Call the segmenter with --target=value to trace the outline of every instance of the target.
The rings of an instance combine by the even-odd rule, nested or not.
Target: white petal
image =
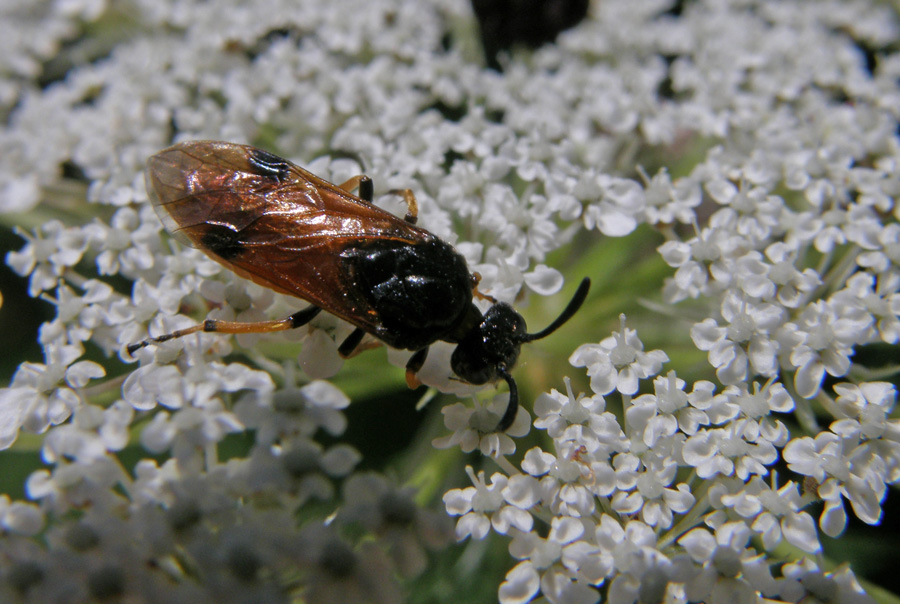
[[[687,262],[690,258],[690,244],[678,241],[669,241],[659,246],[657,250],[667,264],[673,267],[678,267]]]
[[[612,237],[622,237],[631,233],[637,226],[637,222],[634,216],[620,210],[611,204],[601,203],[602,210],[596,217],[598,230],[605,235]]]
[[[722,178],[707,182],[704,188],[715,201],[722,205],[728,204],[737,194],[737,189],[734,184]]]
[[[678,540],[678,543],[683,546],[692,559],[698,562],[703,562],[710,559],[717,546],[715,538],[704,528],[694,528]]]
[[[707,351],[713,349],[711,348],[724,338],[726,331],[724,328],[719,327],[715,320],[710,317],[692,326],[690,335],[695,345],[701,350]]]
[[[456,536],[458,540],[462,540],[470,536],[478,540],[483,539],[488,533],[492,524],[484,514],[468,513],[460,518],[456,527]]]
[[[175,366],[169,365],[161,366],[150,364],[139,368],[127,377],[122,387],[123,398],[138,410],[150,410],[160,403],[172,408],[180,407],[183,402],[181,391],[183,379],[181,374]]]
[[[539,482],[532,476],[520,474],[517,474],[509,478],[508,485],[502,489],[503,496],[506,501],[515,507],[526,510],[539,503],[541,499]]]
[[[619,392],[626,395],[632,395],[637,393],[639,385],[638,377],[635,372],[632,365],[622,368],[618,373],[616,387]]]
[[[782,519],[782,531],[787,541],[796,547],[808,553],[817,553],[821,548],[818,538],[815,523],[812,517],[807,512],[799,512],[801,513],[791,514]]]
[[[591,367],[596,371],[590,375],[590,387],[595,394],[605,395],[609,394],[615,390],[617,382],[618,373],[611,363],[600,367],[597,366]]]
[[[338,373],[342,367],[344,361],[338,352],[338,345],[324,330],[314,329],[303,341],[303,346],[298,356],[298,363],[308,377],[315,380],[328,378]]]
[[[839,499],[837,502],[826,502],[819,523],[822,530],[825,534],[831,537],[836,537],[842,533],[846,525],[847,517],[842,503]]]
[[[76,388],[84,387],[90,380],[102,377],[106,375],[105,370],[101,365],[91,361],[79,361],[68,368],[66,372],[66,381],[71,387]]]
[[[30,388],[5,388],[0,390],[0,449],[9,448],[15,441],[22,424],[26,410],[34,404],[39,398],[37,392]]]
[[[541,295],[548,296],[557,293],[562,287],[564,279],[560,272],[545,265],[539,263],[531,272],[524,274],[524,282],[533,291]]]
[[[176,431],[175,427],[169,422],[167,413],[160,413],[154,417],[141,433],[140,442],[146,449],[152,453],[161,453],[167,450],[175,435]]]
[[[44,516],[40,509],[35,505],[16,501],[11,504],[3,516],[2,523],[3,527],[8,531],[15,534],[27,536],[34,536],[44,528]]]
[[[507,573],[506,578],[499,588],[499,604],[525,604],[533,599],[540,587],[540,577],[530,562],[523,561]]]
[[[572,517],[565,516],[561,517],[554,517],[551,522],[551,529],[548,538],[559,543],[567,544],[581,537],[584,533],[584,525],[579,519]]]
[[[551,454],[544,452],[539,447],[535,447],[526,452],[525,456],[522,462],[522,469],[529,474],[533,476],[540,476],[550,471],[557,459]]]
[[[676,513],[684,513],[694,504],[695,498],[690,491],[688,485],[682,483],[677,486],[677,490],[666,489],[664,493],[664,500],[669,507]]]
[[[510,506],[505,506],[497,513],[492,516],[492,525],[495,531],[501,534],[507,534],[511,527],[523,532],[531,531],[533,527],[534,517],[527,511]]]
[[[633,514],[639,511],[643,503],[643,498],[638,492],[630,493],[620,491],[615,494],[611,502],[612,509],[621,514]]]
[[[825,372],[825,367],[821,362],[813,361],[807,363],[798,369],[794,377],[795,387],[798,394],[804,398],[812,398],[819,391]]]
[[[321,457],[320,464],[323,470],[332,477],[344,476],[350,473],[357,464],[361,461],[362,457],[360,453],[352,446],[344,444],[339,444],[328,449]]]
[[[475,493],[475,487],[470,487],[463,489],[452,489],[444,494],[443,499],[448,515],[460,516],[467,513],[472,510],[472,497]]]

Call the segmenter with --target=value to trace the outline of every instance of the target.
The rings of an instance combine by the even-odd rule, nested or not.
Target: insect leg
[[[483,293],[479,291],[477,286],[480,282],[482,278],[481,274],[477,272],[473,272],[472,275],[473,288],[473,292],[474,296],[482,300],[486,300],[492,304],[496,304],[497,300],[493,297],[489,295]]]
[[[337,349],[342,358],[346,358],[350,356],[361,342],[366,333],[362,328],[357,328],[347,336]]]
[[[407,212],[404,219],[411,224],[416,224],[418,213],[418,205],[415,196],[411,189],[394,189],[389,191],[390,194],[394,194],[402,196],[407,205]]]
[[[126,350],[131,356],[138,350],[152,343],[160,343],[199,332],[240,334],[249,333],[265,333],[293,329],[306,324],[322,311],[320,307],[310,306],[284,319],[258,322],[237,322],[208,319],[202,323],[161,336],[146,339],[138,343],[129,345]]]
[[[368,203],[372,203],[374,196],[374,185],[372,179],[366,175],[359,175],[351,178],[337,186],[348,192],[358,191],[358,196]]]
[[[497,368],[497,374],[508,383],[509,389],[509,399],[507,407],[496,428],[497,432],[505,432],[513,423],[517,415],[518,409],[518,392],[516,383],[505,367],[501,366]]]
[[[351,193],[358,189],[358,196],[368,203],[372,203],[374,196],[374,187],[372,179],[365,175],[359,175],[349,179],[338,186],[340,188]],[[418,209],[418,205],[414,194],[411,189],[394,189],[387,192],[402,196],[407,206],[407,212],[404,219],[411,224],[417,223]]]
[[[406,365],[406,381],[409,388],[414,389],[421,385],[421,384],[416,375],[423,366],[426,360],[428,352],[428,346],[412,354]]]

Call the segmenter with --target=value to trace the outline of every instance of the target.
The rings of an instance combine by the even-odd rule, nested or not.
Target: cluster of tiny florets
[[[24,244],[5,260],[56,313],[39,331],[43,362],[23,362],[0,396],[0,448],[10,448],[23,432],[40,434],[44,468],[27,478],[28,503],[0,495],[0,600],[14,602],[397,602],[453,530],[460,541],[506,538],[513,566],[497,587],[502,604],[637,602],[870,602],[849,567],[826,571],[819,534],[840,537],[851,514],[870,525],[880,522],[887,489],[900,479],[900,427],[891,377],[854,360],[861,347],[900,343],[900,54],[900,17],[876,0],[689,2],[603,0],[592,5],[586,20],[543,48],[502,55],[502,73],[486,68],[478,55],[475,17],[463,0],[205,1],[0,2],[0,212],[17,219]],[[166,236],[147,199],[142,173],[146,158],[177,140],[214,139],[262,145],[340,183],[364,170],[375,182],[377,203],[403,214],[388,191],[412,187],[420,204],[419,224],[455,245],[481,279],[478,289],[501,301],[556,294],[565,281],[547,255],[598,234],[609,240],[653,232],[668,276],[642,300],[697,364],[650,344],[630,307],[615,309],[619,325],[586,332],[568,359],[590,391],[580,393],[568,376],[521,409],[507,432],[494,430],[508,403],[504,394],[447,404],[442,410],[446,430],[432,445],[483,454],[495,469],[467,469],[470,485],[446,490],[442,514],[424,507],[412,488],[360,467],[362,454],[342,441],[349,398],[326,380],[342,366],[337,347],[352,327],[323,314],[308,328],[276,336],[196,334],[126,354],[127,345],[211,318],[233,321],[280,319],[297,310],[296,301],[242,279]],[[433,345],[420,378],[444,391],[470,395],[475,389],[448,376],[450,345]],[[260,340],[303,340],[297,356],[263,354]],[[128,446],[146,454],[130,469],[119,456]],[[246,452],[227,458],[222,448],[238,439]],[[403,367],[409,354],[392,351],[389,361]]]

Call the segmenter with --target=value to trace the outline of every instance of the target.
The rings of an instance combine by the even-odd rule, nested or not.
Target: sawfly
[[[363,174],[335,186],[283,158],[252,146],[212,141],[190,141],[167,148],[149,159],[146,174],[149,198],[166,227],[178,241],[198,249],[237,274],[263,286],[307,301],[311,305],[284,319],[249,323],[213,320],[127,346],[130,355],[145,346],[199,332],[240,334],[290,330],[306,324],[324,309],[356,327],[337,348],[342,357],[350,356],[368,333],[392,347],[414,351],[406,365],[406,381],[412,389],[420,384],[416,375],[425,362],[429,346],[438,340],[456,344],[450,366],[460,380],[477,386],[502,379],[509,385],[509,403],[496,429],[504,432],[514,421],[518,407],[517,385],[511,374],[522,344],[546,337],[570,319],[585,300],[591,283],[586,277],[565,309],[548,327],[536,333],[527,333],[524,318],[508,304],[497,301],[483,314],[473,302],[475,296],[487,298],[477,291],[478,276],[470,271],[464,258],[450,245],[416,224],[418,208],[411,190],[391,191],[405,200],[408,212],[403,219],[373,205],[373,181]]]

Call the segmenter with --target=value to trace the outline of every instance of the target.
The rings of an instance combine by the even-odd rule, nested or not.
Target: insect
[[[356,327],[337,348],[342,357],[351,356],[367,332],[392,347],[414,351],[406,366],[406,380],[411,389],[420,385],[416,375],[424,364],[430,344],[440,340],[456,344],[450,366],[460,380],[477,385],[504,379],[509,387],[509,403],[496,429],[504,432],[514,421],[518,407],[517,385],[510,372],[517,360],[521,344],[546,337],[566,322],[582,306],[591,284],[586,277],[561,315],[542,331],[527,334],[525,320],[509,304],[498,302],[482,313],[475,304],[478,276],[470,272],[465,259],[450,245],[416,224],[418,210],[414,195],[408,190],[391,191],[403,197],[409,210],[403,219],[373,205],[373,181],[363,174],[336,186],[273,154],[251,146],[211,141],[190,141],[167,148],[149,159],[145,178],[150,199],[167,229],[182,243],[199,249],[237,274],[276,291],[303,299],[311,305],[284,319],[249,323],[213,320],[127,346],[130,355],[145,346],[198,332],[243,333],[273,332],[301,327],[324,309]]]

